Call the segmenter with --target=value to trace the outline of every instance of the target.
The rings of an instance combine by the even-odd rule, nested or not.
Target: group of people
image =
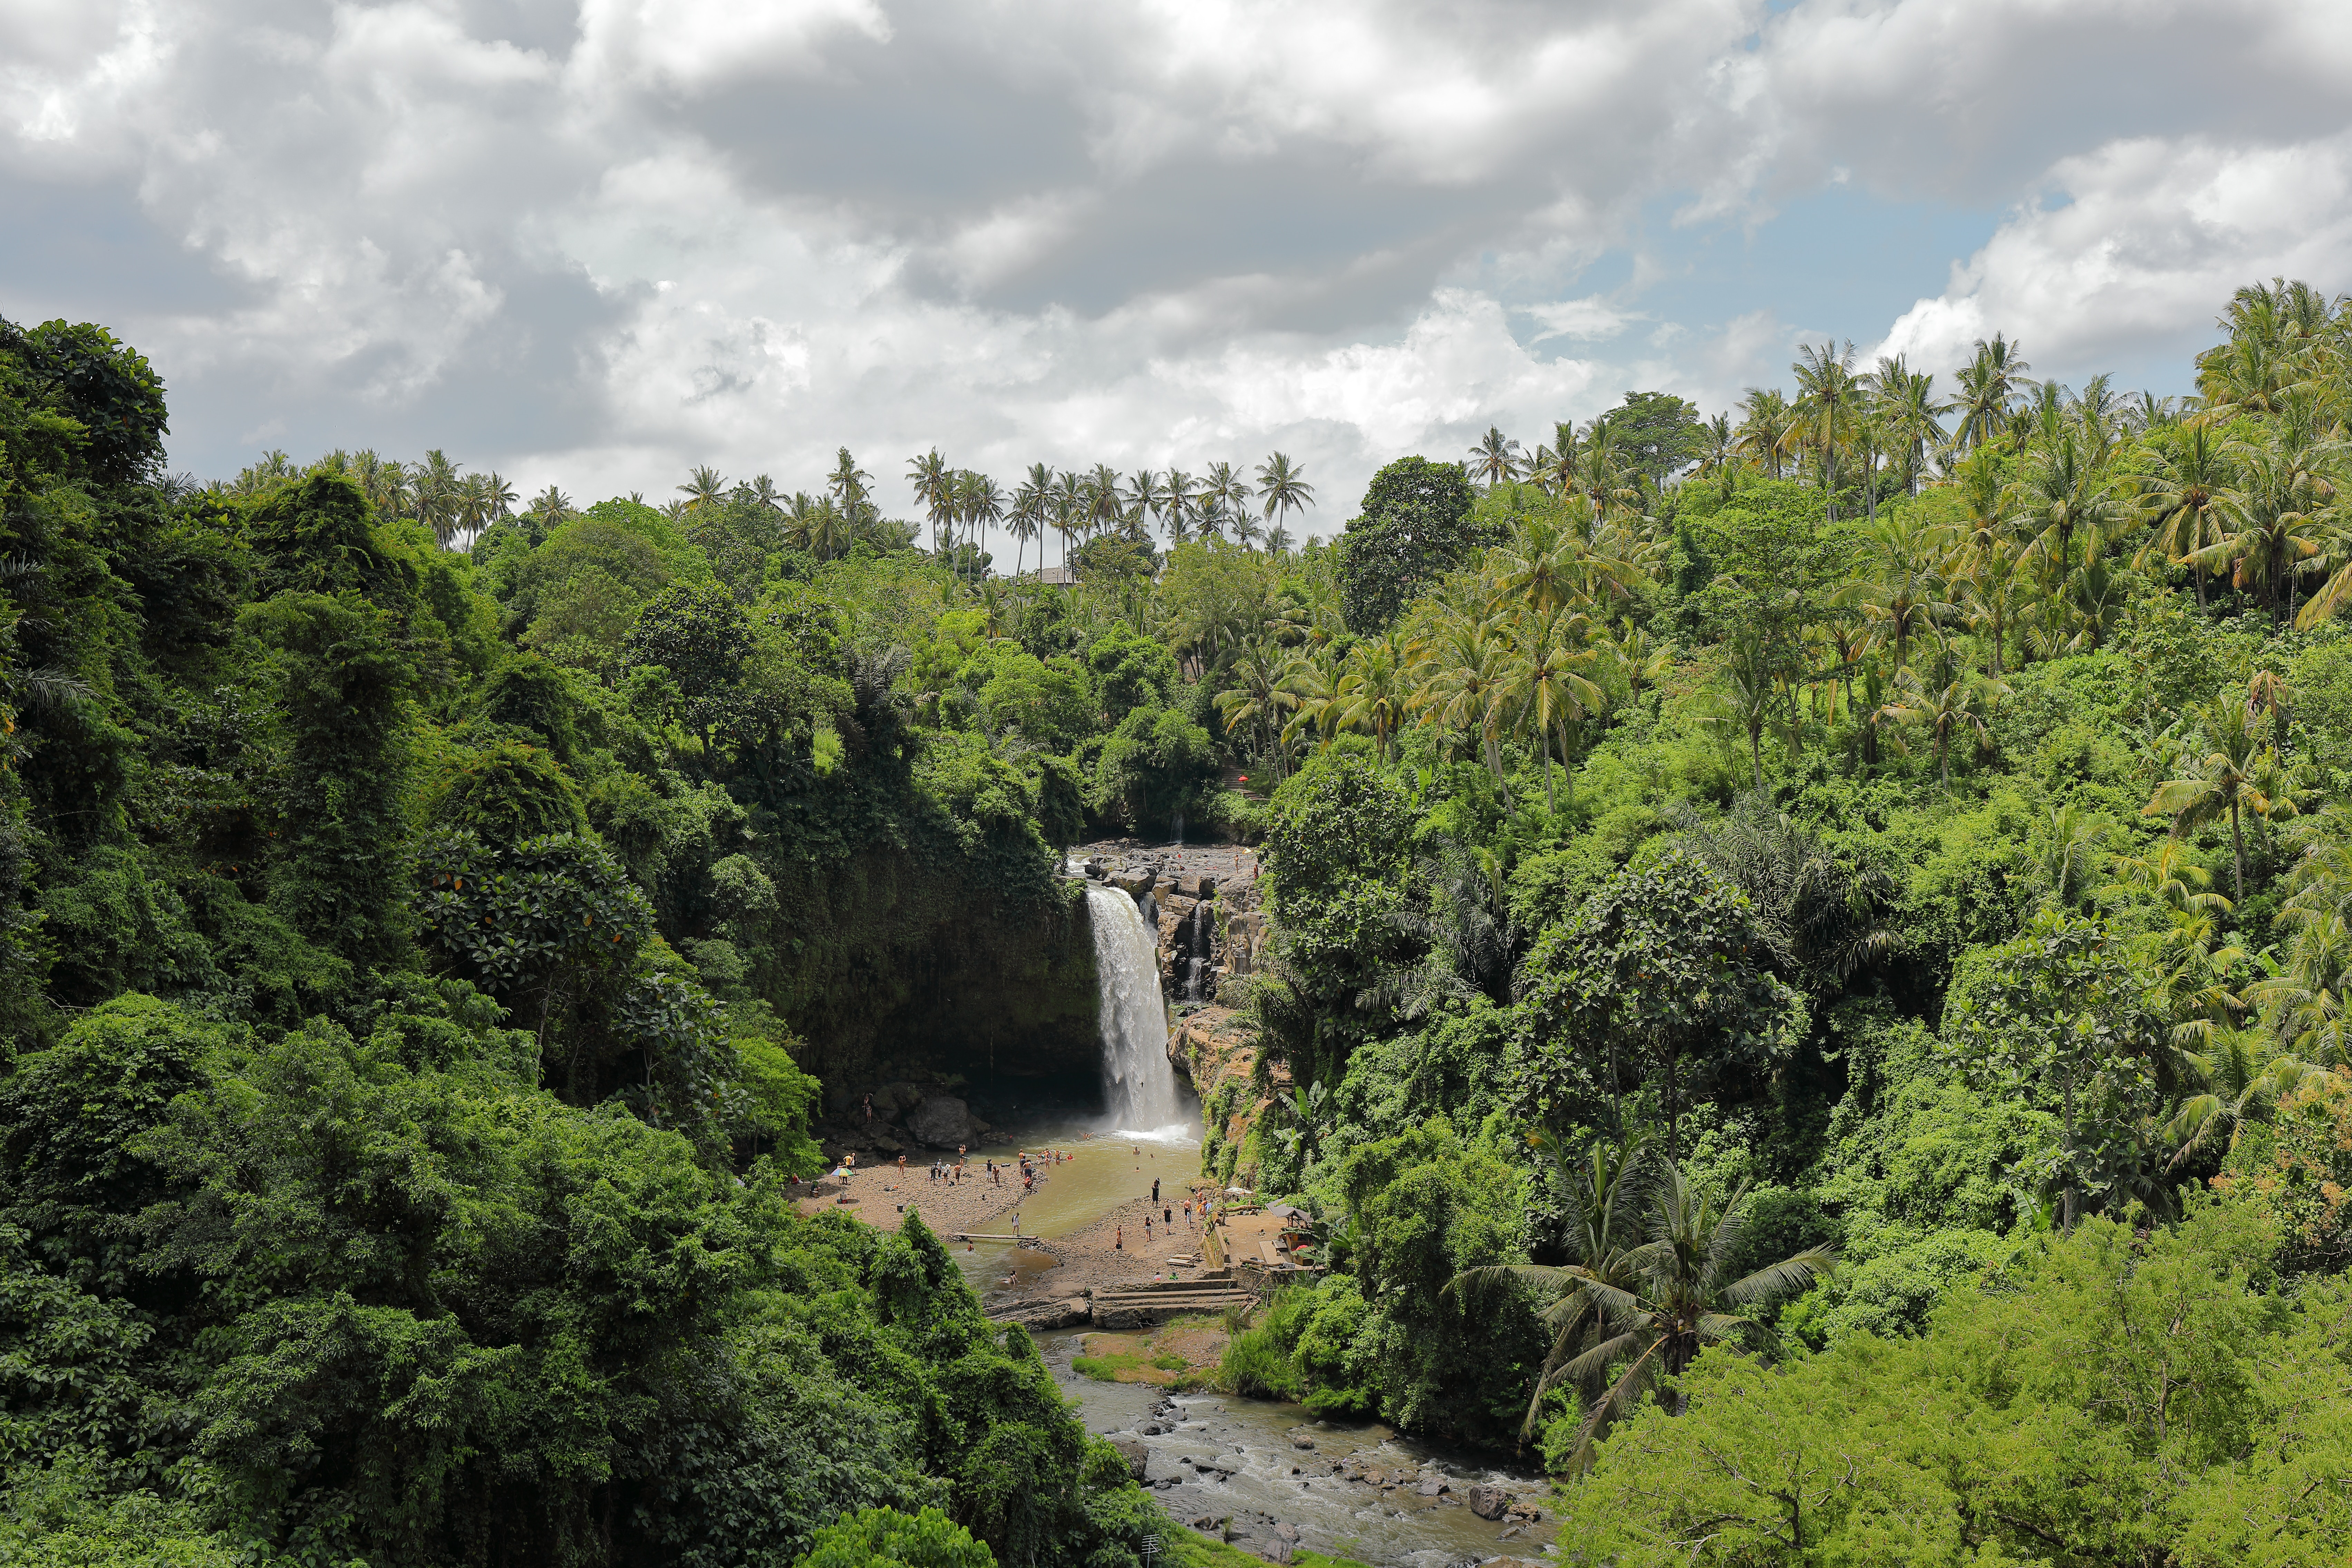
[[[1159,1223],[1160,1228],[1172,1236],[1177,1209],[1181,1207],[1188,1230],[1197,1230],[1201,1222],[1209,1218],[1208,1199],[1200,1199],[1197,1214],[1194,1200],[1188,1198],[1179,1203],[1172,1199],[1163,1202],[1160,1181],[1155,1178],[1151,1187],[1150,1203],[1160,1209]],[[1147,1246],[1155,1238],[1154,1219],[1148,1207],[1143,1222]],[[1124,1226],[1114,1226],[1114,1248],[1118,1251],[1124,1251]]]

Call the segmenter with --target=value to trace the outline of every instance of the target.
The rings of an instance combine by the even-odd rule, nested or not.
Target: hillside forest
[[[166,389],[142,356],[96,325],[0,326],[0,1557],[38,1564],[1041,1564],[1211,1561],[1064,1404],[1026,1330],[992,1322],[936,1237],[800,1214],[792,1184],[822,1163],[812,1121],[892,1073],[1075,1103],[1095,1091],[1095,975],[1067,847],[1097,837],[1221,837],[1259,851],[1269,956],[1217,994],[1254,1041],[1243,1069],[1203,1084],[1203,1173],[1307,1209],[1328,1269],[1271,1300],[1225,1352],[1230,1391],[1370,1419],[1553,1475],[1564,1557],[1611,1563],[2323,1564],[2352,1542],[2352,1080],[2344,1005],[2352,902],[2352,302],[2283,280],[2241,289],[2179,401],[2045,380],[2004,336],[1947,375],[1823,343],[1725,414],[1643,391],[1589,423],[1389,463],[1351,509],[1283,455],[1175,473],[1030,470],[1011,491],[931,452],[907,462],[921,513],[891,519],[849,452],[802,492],[717,474],[584,505],[453,464],[341,451],[203,483],[165,471]]]

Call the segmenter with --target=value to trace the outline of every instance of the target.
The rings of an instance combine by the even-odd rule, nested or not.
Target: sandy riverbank
[[[803,1213],[840,1212],[878,1227],[897,1228],[907,1212],[915,1213],[963,1257],[973,1257],[977,1286],[990,1310],[1024,1297],[1076,1295],[1085,1290],[1139,1282],[1171,1272],[1169,1258],[1198,1255],[1202,1242],[1197,1203],[1211,1184],[1188,1173],[1197,1153],[1097,1140],[1076,1144],[1070,1161],[1047,1168],[1046,1184],[1034,1195],[1022,1194],[1016,1168],[1006,1170],[1002,1187],[991,1183],[979,1158],[968,1164],[971,1178],[959,1184],[934,1183],[912,1159],[903,1177],[895,1164],[860,1169],[845,1183],[829,1176],[812,1186],[800,1205]],[[1015,1251],[1001,1243],[960,1247],[951,1239],[959,1234],[1002,1236],[1013,1232],[1016,1215],[1023,1216],[1023,1233],[1041,1239]],[[1149,1197],[1155,1177],[1161,1183],[1162,1201],[1155,1205]],[[1190,1195],[1197,1210],[1189,1227],[1181,1209]],[[1173,1230],[1160,1220],[1163,1209],[1175,1212]],[[1148,1214],[1153,1222],[1148,1240],[1143,1225]],[[837,1203],[845,1191],[856,1201]]]

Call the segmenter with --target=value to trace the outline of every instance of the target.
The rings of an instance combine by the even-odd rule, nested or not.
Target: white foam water
[[[1122,890],[1091,884],[1087,890],[1099,977],[1099,1024],[1107,1102],[1112,1127],[1126,1136],[1175,1142],[1195,1135],[1182,1113],[1175,1071],[1168,1055],[1167,1009],[1158,976],[1155,945],[1134,900]]]

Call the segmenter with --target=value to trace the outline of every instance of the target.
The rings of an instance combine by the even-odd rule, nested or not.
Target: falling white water
[[[1091,884],[1087,889],[1099,976],[1099,1027],[1108,1105],[1114,1128],[1134,1134],[1179,1127],[1182,1121],[1175,1073],[1167,1053],[1167,1014],[1157,971],[1155,947],[1133,898],[1117,889]]]

